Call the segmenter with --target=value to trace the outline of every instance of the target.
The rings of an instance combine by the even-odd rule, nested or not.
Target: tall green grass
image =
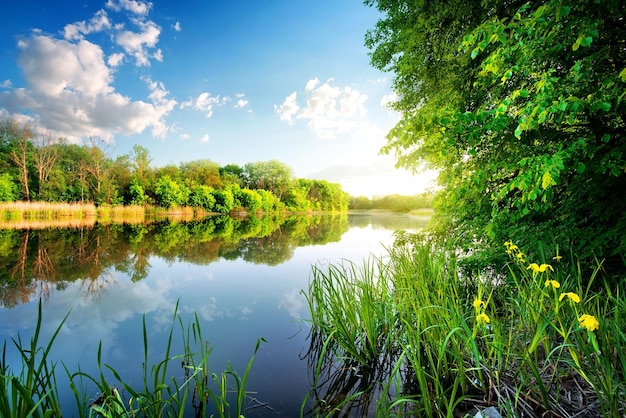
[[[260,337],[242,377],[237,373],[229,363],[222,373],[212,372],[209,367],[209,356],[211,349],[202,335],[199,318],[195,315],[192,323],[184,324],[176,306],[162,360],[155,364],[150,365],[148,360],[149,344],[145,319],[142,327],[144,359],[142,365],[143,385],[139,387],[129,385],[113,367],[102,362],[102,347],[100,343],[96,356],[98,374],[94,376],[80,370],[73,372],[63,365],[63,369],[69,379],[77,410],[80,417],[156,417],[183,417],[191,407],[195,417],[213,416],[222,418],[245,416],[247,399],[246,384],[256,353],[264,340]],[[43,417],[61,417],[65,405],[61,405],[57,384],[57,374],[61,369],[47,357],[67,317],[59,325],[47,345],[40,347],[39,340],[42,318],[40,301],[36,328],[28,346],[18,337],[12,341],[21,358],[21,368],[17,375],[6,362],[7,347],[5,342],[0,365],[0,416],[4,418]],[[181,354],[173,354],[174,331],[180,329],[183,346]],[[100,395],[95,400],[85,389],[95,385]],[[171,368],[182,366],[177,372]]]
[[[472,277],[460,277],[452,256],[422,236],[399,235],[397,242],[383,258],[371,257],[361,268],[349,263],[314,267],[309,287],[305,293],[311,314],[312,333],[321,348],[311,354],[315,375],[312,396],[316,401],[314,408],[321,412],[336,395],[326,383],[329,373],[322,368],[370,370],[372,364],[386,373],[377,375],[379,384],[366,387],[355,382],[347,393],[352,404],[376,391],[377,416],[402,415],[449,417],[468,414],[492,405],[508,416],[572,416],[576,415],[617,417],[626,414],[626,304],[623,281],[618,285],[603,274],[600,262],[591,277],[585,277],[574,256],[562,257],[555,248],[552,255],[546,249],[542,260],[526,260],[523,252],[511,242],[502,248],[512,257],[508,270],[502,274],[477,274]],[[391,367],[383,367],[380,361],[393,363]]]

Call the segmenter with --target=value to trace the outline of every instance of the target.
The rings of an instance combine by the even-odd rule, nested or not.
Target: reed
[[[193,407],[195,416],[241,417],[246,413],[246,383],[256,354],[264,340],[260,337],[242,377],[229,364],[220,374],[209,371],[208,358],[211,351],[207,341],[203,339],[199,320],[196,314],[192,323],[184,325],[176,304],[162,361],[150,366],[148,358],[149,346],[145,316],[143,320],[143,335],[144,359],[142,363],[143,385],[139,388],[129,385],[115,369],[102,361],[102,343],[99,344],[96,359],[99,372],[95,377],[80,370],[72,373],[63,363],[63,368],[69,379],[79,415],[93,417],[144,417],[153,418],[185,416],[186,410]],[[0,416],[8,418],[39,417],[45,418],[62,416],[63,406],[59,400],[56,377],[59,370],[56,363],[51,363],[48,354],[69,313],[59,325],[47,345],[40,347],[39,340],[42,318],[40,301],[36,329],[29,345],[25,346],[19,337],[12,342],[23,360],[20,373],[15,374],[6,363],[7,348],[4,344],[0,368]],[[181,354],[173,354],[174,331],[178,326],[181,332],[183,347]],[[89,383],[95,385],[101,395],[92,401],[85,390]],[[183,364],[183,378],[176,377],[169,366]]]
[[[145,222],[146,212],[145,207],[140,205],[117,206],[105,205],[97,206],[97,222],[103,224],[109,224],[113,223],[118,224],[139,224]]]
[[[623,327],[626,311],[625,284],[596,286],[606,280],[599,263],[591,277],[584,277],[572,254],[567,261],[554,249],[541,251],[545,258],[536,261],[526,260],[523,252],[511,242],[504,247],[512,260],[505,275],[477,274],[473,277],[460,277],[453,257],[423,236],[402,235],[384,257],[370,259],[360,268],[344,263],[313,268],[312,278],[305,294],[311,315],[312,335],[324,342],[323,357],[314,357],[315,382],[324,380],[321,364],[341,363],[344,367],[366,368],[382,358],[395,362],[386,375],[377,377],[381,384],[368,388],[382,393],[377,402],[378,416],[397,415],[437,416],[446,417],[473,413],[479,408],[494,405],[509,416],[572,415],[577,413],[613,417],[623,416],[626,411],[626,336]],[[323,385],[317,385],[315,399],[327,399],[319,390]]]
[[[46,346],[39,347],[39,335],[41,328],[41,301],[38,307],[38,319],[33,337],[28,345],[24,344],[19,335],[11,341],[19,354],[21,361],[20,371],[16,374],[8,365],[6,361],[7,346],[5,341],[2,351],[2,358],[0,362],[0,415],[4,418],[17,418],[30,417],[37,418],[61,416],[61,409],[56,382],[56,364],[49,362],[48,355],[55,339],[67,317],[64,318]]]
[[[43,202],[5,202],[0,204],[0,212],[4,220],[28,220],[33,219],[46,220],[71,218],[76,219],[82,219],[96,216],[96,208],[94,204],[90,203],[65,203]]]

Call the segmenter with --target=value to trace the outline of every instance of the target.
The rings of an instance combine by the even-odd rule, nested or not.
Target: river
[[[312,377],[305,357],[310,348],[307,305],[302,291],[307,288],[312,265],[351,261],[359,263],[371,255],[382,256],[385,245],[392,245],[394,229],[416,231],[425,226],[428,220],[416,216],[366,212],[328,216],[296,216],[249,220],[224,217],[188,222],[165,220],[149,223],[42,229],[0,229],[0,277],[2,304],[0,311],[0,332],[7,345],[7,363],[18,373],[20,365],[11,340],[20,337],[23,343],[30,339],[37,323],[38,305],[42,307],[41,343],[46,344],[67,314],[49,357],[71,371],[80,370],[93,376],[98,376],[97,355],[100,346],[102,364],[109,364],[129,386],[143,386],[144,336],[142,324],[145,320],[149,365],[162,361],[176,306],[183,324],[190,324],[197,314],[203,336],[212,350],[209,356],[210,370],[219,374],[229,365],[242,374],[260,337],[264,339],[255,357],[246,386],[248,393],[248,417],[295,417],[300,415],[302,403],[311,388]],[[60,394],[67,416],[76,416],[75,403],[62,367],[58,365]],[[175,326],[172,353],[180,352],[180,329]],[[94,386],[87,381],[83,386],[87,396],[94,399],[99,395]],[[184,374],[182,368],[169,370],[175,376]]]

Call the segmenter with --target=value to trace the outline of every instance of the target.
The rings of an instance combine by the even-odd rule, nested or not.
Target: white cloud
[[[111,9],[117,12],[124,10],[129,11],[135,14],[142,16],[147,15],[150,10],[152,6],[151,2],[138,1],[134,0],[120,0],[116,2],[115,0],[107,0],[106,7]]]
[[[286,97],[286,98],[281,106],[274,105],[274,109],[279,116],[280,120],[284,120],[291,124],[293,123],[292,118],[299,111],[299,107],[297,103],[297,93],[293,91],[293,93]]]
[[[134,32],[127,30],[121,30],[115,34],[115,42],[122,47],[127,53],[135,58],[138,66],[150,66],[149,58],[154,58],[161,62],[163,53],[159,50],[151,55],[147,49],[156,47],[161,30],[161,28],[152,21],[142,21],[138,19],[133,19],[133,22],[140,28],[140,32]]]
[[[297,92],[293,93],[287,97],[281,106],[274,106],[281,119],[293,124],[293,118],[308,120],[308,126],[321,138],[334,138],[337,133],[351,131],[359,128],[363,122],[361,118],[365,116],[367,110],[365,106],[368,96],[349,87],[341,88],[331,85],[332,79],[322,83],[316,78],[308,81],[305,86],[306,98],[306,107],[300,107],[297,102]]]
[[[248,105],[249,103],[250,102],[246,99],[245,98],[245,94],[242,93],[238,93],[234,95],[237,100],[236,103],[234,107],[237,108],[242,108]]]
[[[190,107],[198,111],[205,112],[207,119],[211,117],[213,113],[214,107],[223,105],[231,101],[231,98],[227,96],[223,97],[217,96],[211,96],[211,94],[207,92],[202,92],[198,97],[194,99],[190,99],[180,104],[180,108],[183,109]]]
[[[313,91],[313,90],[318,83],[319,85],[319,79],[317,78],[309,80],[306,84],[305,89],[305,90],[307,93]]]
[[[10,88],[12,86],[12,82],[8,79],[6,80],[5,80],[1,83],[0,84],[0,88]]]
[[[392,103],[396,102],[400,99],[396,92],[391,92],[389,93],[384,95],[380,101],[380,105],[383,107],[387,107]]]
[[[111,54],[107,60],[107,64],[111,67],[116,67],[122,64],[123,60],[125,56],[123,53],[113,53],[115,54]]]
[[[178,21],[172,26],[175,31],[177,32],[181,32],[182,30],[181,25],[179,21]]]
[[[209,142],[210,139],[208,134],[205,134],[201,137],[200,142]]]
[[[74,42],[36,34],[18,41],[17,63],[22,71],[27,86],[4,91],[0,95],[0,105],[11,118],[25,120],[35,125],[43,126],[53,134],[75,142],[86,136],[97,135],[109,140],[116,134],[137,134],[151,128],[153,136],[164,136],[168,129],[164,119],[174,107],[177,102],[167,98],[168,94],[162,83],[154,83],[148,79],[149,102],[131,99],[114,90],[112,70],[107,64],[101,47],[84,39]],[[108,59],[111,64],[119,63],[120,55]]]
[[[100,10],[88,21],[82,21],[69,24],[64,27],[64,38],[67,40],[78,40],[83,39],[84,35],[94,32],[100,32],[111,28],[112,26],[105,10]]]

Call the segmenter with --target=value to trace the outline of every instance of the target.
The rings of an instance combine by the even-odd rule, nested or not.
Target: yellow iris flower
[[[543,264],[539,265],[536,263],[530,263],[527,269],[531,269],[535,275],[537,273],[542,273],[548,270],[554,271],[554,270],[551,265],[547,264]]]
[[[570,292],[565,292],[567,293],[562,293],[559,297],[559,301],[561,301],[566,297],[567,297],[572,301],[575,303],[579,303],[580,302],[580,298],[576,293]]]
[[[591,315],[584,314],[579,317],[578,321],[579,321],[581,327],[585,328],[589,331],[593,331],[599,328],[599,323],[595,317]]]
[[[482,306],[486,306],[485,302],[481,300],[478,298],[476,298],[472,304],[472,305],[475,309],[479,309]]]
[[[490,323],[490,319],[489,316],[484,313],[483,313],[476,315],[476,321],[479,323]]]
[[[560,283],[558,281],[554,280],[546,280],[545,285],[546,287],[551,286],[555,289],[559,288],[560,287]]]

